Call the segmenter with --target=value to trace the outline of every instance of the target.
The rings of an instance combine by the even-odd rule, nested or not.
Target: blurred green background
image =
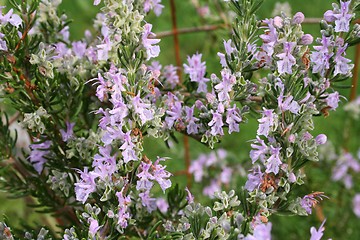
[[[314,191],[324,191],[330,199],[322,202],[321,206],[324,215],[327,219],[325,238],[342,239],[360,239],[360,220],[352,213],[351,198],[355,192],[360,192],[359,178],[356,178],[352,192],[345,192],[343,185],[330,181],[331,170],[320,163],[315,163],[305,169],[308,176],[304,194]],[[206,60],[209,73],[218,73],[221,68],[216,53],[222,50],[222,39],[227,39],[231,36],[226,30],[219,30],[215,32],[203,32],[180,35],[181,59],[186,62],[186,56],[198,52],[203,53],[203,60]],[[316,128],[313,135],[324,132],[335,145],[343,146],[344,129],[349,129],[352,137],[350,141],[346,143],[346,147],[352,152],[356,152],[360,145],[358,138],[360,133],[358,124],[344,125],[348,117],[341,107],[335,112],[331,112],[328,118],[319,117],[315,121]],[[273,231],[274,239],[308,239],[310,235],[310,226],[319,227],[320,222],[315,210],[311,217],[273,216],[270,220],[273,224]],[[92,0],[64,0],[59,10],[65,12],[73,22],[71,26],[71,40],[81,39],[86,29],[91,27],[93,18],[100,9],[92,5]],[[235,163],[248,164],[249,160],[250,143],[248,141],[255,137],[257,126],[256,119],[249,117],[249,123],[241,126],[241,132],[230,136],[226,136],[218,146],[231,152]],[[33,210],[25,207],[24,200],[8,200],[5,193],[0,192],[0,215],[6,214],[11,222],[15,224],[21,224],[25,221],[41,221]],[[168,162],[168,169],[174,172],[185,168],[183,158],[184,152],[182,144],[176,146],[168,150],[163,142],[150,140],[146,142],[145,151],[147,155],[153,158],[157,156],[167,156],[172,158]],[[300,11],[304,13],[306,17],[315,18],[320,18],[326,10],[332,9],[331,5],[332,1],[324,0],[293,0],[288,2],[291,7],[292,14]],[[176,0],[178,28],[198,26],[206,24],[199,16],[193,6],[186,0]],[[165,7],[162,15],[158,18],[151,14],[147,20],[153,24],[153,32],[172,30],[169,0],[162,0]],[[172,64],[176,65],[172,37],[166,37],[161,40],[160,46],[162,51],[158,59],[162,65]],[[266,0],[259,12],[259,18],[270,18],[276,3],[284,3],[285,1]],[[201,152],[211,151],[197,142],[190,139],[191,153],[191,158],[195,159]],[[314,37],[319,36],[319,24],[306,24],[303,28],[305,33],[312,33]],[[186,180],[183,176],[174,176],[173,181],[178,181],[184,188]],[[344,97],[348,98],[350,94],[350,89],[337,89]],[[354,59],[354,48],[349,51],[349,58]],[[0,0],[0,4],[4,5],[6,1]],[[178,136],[180,143],[183,136]],[[343,98],[342,105],[347,101]],[[195,184],[194,188],[200,187]],[[347,84],[351,84],[350,79]]]

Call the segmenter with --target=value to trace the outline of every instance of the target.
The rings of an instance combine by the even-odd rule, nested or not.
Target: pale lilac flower
[[[8,13],[4,15],[2,15],[2,8],[4,7],[0,7],[0,23],[3,25],[7,25],[5,24],[9,23],[17,28],[22,24],[22,20],[19,15],[15,14],[13,14],[13,9],[10,9]]]
[[[223,42],[226,54],[229,56],[236,50],[236,48],[232,46],[232,40],[230,39],[227,41],[224,40]]]
[[[52,142],[48,140],[42,143],[36,143],[36,142],[30,145],[31,151],[31,152],[28,159],[30,161],[34,168],[38,173],[40,175],[43,169],[43,166],[46,162],[47,161],[46,157],[50,152],[50,150],[49,149],[52,143]]]
[[[352,65],[348,64],[352,61],[351,60],[344,57],[346,54],[345,50],[347,49],[347,45],[346,43],[343,47],[339,47],[337,51],[335,56],[334,61],[336,63],[335,67],[334,76],[338,75],[336,74],[341,74],[345,75],[349,74],[352,68]]]
[[[305,45],[310,45],[313,41],[313,36],[310,34],[305,34],[301,37],[300,44]]]
[[[179,83],[179,77],[177,73],[177,67],[176,67],[172,65],[168,65],[164,67],[164,71],[163,72],[165,79],[165,86],[167,86],[171,89],[174,89]]]
[[[283,74],[285,73],[292,74],[292,66],[295,65],[296,61],[296,60],[292,54],[292,52],[294,48],[296,45],[296,43],[292,42],[286,42],[282,45],[284,45],[284,53],[281,53],[277,55],[276,56],[282,60],[280,60],[277,61],[277,65],[279,74]]]
[[[144,31],[142,37],[142,43],[144,47],[146,50],[147,56],[147,60],[159,56],[160,51],[160,47],[157,45],[160,41],[160,39],[157,39],[149,38],[149,36],[155,36],[155,35],[152,31],[151,33],[152,25],[148,23],[146,23],[143,28],[144,28]]]
[[[251,144],[252,149],[250,152],[250,157],[252,161],[253,165],[259,158],[264,164],[265,159],[265,156],[268,152],[268,147],[265,143],[261,138],[257,136],[257,137],[253,144]],[[260,145],[257,145],[258,144]]]
[[[271,173],[272,171],[275,175],[276,174],[279,172],[279,168],[282,163],[280,159],[280,153],[281,147],[276,148],[272,146],[270,146],[270,152],[271,156],[266,160],[266,164],[267,170],[266,168],[266,173]]]
[[[143,192],[139,193],[139,195],[142,205],[148,209],[146,210],[150,213],[155,210],[156,210],[156,199],[150,197],[150,192],[148,191]]]
[[[60,131],[62,138],[63,141],[66,142],[73,137],[73,128],[75,124],[76,123],[71,123],[67,121],[66,124],[66,131],[62,129]]]
[[[152,165],[152,163],[146,163],[142,161],[140,165],[139,170],[140,171],[137,175],[137,176],[139,179],[137,182],[136,189],[139,190],[149,190],[153,187],[153,183],[152,181],[154,178],[152,174],[149,171]]]
[[[188,65],[184,64],[184,71],[185,73],[190,75],[190,81],[192,82],[196,82],[198,83],[198,87],[197,92],[200,93],[202,92],[207,93],[207,87],[206,82],[210,81],[209,80],[209,79],[204,77],[206,73],[206,67],[205,62],[201,62],[201,60],[202,54],[195,54],[191,57],[188,56],[187,61],[188,61]]]
[[[213,179],[210,184],[210,185],[205,187],[203,190],[203,194],[206,196],[210,197],[212,199],[214,198],[214,194],[221,191],[221,187],[217,180],[215,180]]]
[[[156,204],[157,208],[161,211],[159,212],[166,213],[168,211],[169,205],[165,199],[163,198],[159,198],[156,200]]]
[[[322,197],[327,197],[322,193],[313,193],[306,195],[300,200],[300,204],[303,209],[306,210],[307,213],[310,214],[312,213],[312,207],[316,206],[317,203],[318,205],[319,200],[318,199],[323,200],[322,199]],[[317,199],[315,198],[319,198]]]
[[[285,101],[283,94],[280,94],[279,98],[278,96],[278,105],[280,109],[282,112],[287,111],[289,111],[294,114],[298,114],[299,109],[300,111],[300,106],[294,99],[293,101],[293,96],[291,96],[291,95],[285,98]]]
[[[154,180],[157,181],[164,193],[167,188],[171,187],[171,180],[169,179],[172,174],[169,172],[165,170],[166,166],[163,166],[158,162],[166,160],[163,158],[158,158],[153,165],[153,172]]]
[[[329,94],[325,100],[328,106],[333,110],[335,110],[338,106],[339,101],[340,101],[339,97],[340,97],[339,93],[336,90],[336,92]]]
[[[234,108],[228,108],[226,114],[226,123],[228,124],[229,128],[228,132],[229,132],[230,135],[233,132],[239,132],[239,124],[242,120],[242,118],[239,112],[239,110],[236,105],[235,103],[233,107]]]
[[[325,70],[330,69],[329,60],[333,55],[333,52],[329,52],[329,47],[330,47],[334,46],[334,42],[333,42],[331,37],[325,37],[323,34],[321,41],[320,40],[321,46],[314,46],[315,51],[311,52],[310,59],[313,64],[313,71],[314,73],[318,73],[322,76],[326,75],[325,74]]]
[[[273,25],[277,28],[282,28],[283,26],[283,19],[281,17],[277,16],[275,16],[273,20]]]
[[[101,61],[102,60],[107,61],[109,57],[108,54],[110,50],[111,50],[113,45],[109,38],[107,37],[105,37],[102,44],[98,45],[97,46],[97,60]]]
[[[167,123],[167,127],[169,128],[173,127],[175,122],[176,122],[182,118],[182,105],[180,101],[177,101],[173,103],[172,106],[170,106],[169,110],[166,111],[166,114],[169,115],[165,117],[165,122]]]
[[[360,195],[359,193],[355,195],[353,199],[353,211],[355,215],[359,218],[360,218]]]
[[[120,227],[125,228],[128,226],[128,220],[130,219],[130,215],[128,211],[128,206],[130,205],[131,201],[130,197],[128,196],[123,197],[123,190],[120,190],[122,191],[116,193],[116,195],[118,198],[119,205],[118,220],[118,225],[119,223]]]
[[[311,235],[310,240],[320,240],[322,238],[323,234],[323,232],[325,229],[324,225],[326,221],[326,218],[322,223],[318,230],[317,231],[315,227],[311,227],[310,231]]]
[[[351,2],[352,1],[344,1],[346,2],[340,1],[340,12],[332,15],[336,18],[335,23],[335,32],[348,32],[349,30],[350,21],[352,17],[352,14],[349,14],[349,6]]]
[[[134,151],[135,145],[132,141],[131,134],[131,130],[126,133],[123,134],[123,141],[124,141],[120,148],[121,151],[122,149],[122,156],[125,163],[127,163],[130,161],[134,160],[138,160],[138,157],[135,150]]]
[[[132,103],[135,113],[138,114],[139,118],[140,118],[143,125],[148,121],[152,120],[154,117],[153,113],[150,108],[151,106],[151,104],[150,103],[146,103],[141,99],[139,94],[132,99]]]
[[[88,168],[86,167],[85,166],[84,171],[78,170],[78,173],[80,173],[80,182],[75,183],[75,188],[76,200],[85,203],[88,198],[90,194],[96,191],[96,185],[95,180],[98,176],[93,172],[88,172]]]
[[[144,12],[147,13],[151,10],[153,10],[156,16],[159,16],[162,12],[163,7],[164,9],[164,5],[160,4],[161,2],[161,0],[145,0],[144,5]]]
[[[93,238],[94,236],[95,238],[95,234],[99,231],[100,227],[98,221],[94,219],[91,216],[89,219],[88,217],[88,221],[90,224],[89,228],[89,232]]]
[[[246,240],[271,240],[271,231],[272,225],[270,222],[265,224],[263,223],[259,224],[254,227],[254,231],[252,235],[250,234],[249,234],[243,239]]]
[[[315,139],[315,140],[318,145],[322,145],[326,143],[327,141],[327,136],[324,134],[319,134]]]
[[[85,55],[86,51],[86,46],[87,46],[86,42],[78,41],[77,42],[73,42],[72,45],[72,49],[75,54],[78,58],[82,58]]]
[[[248,178],[245,184],[245,189],[246,189],[250,192],[251,192],[255,189],[259,187],[262,181],[263,175],[263,174],[261,171],[260,166],[256,165],[251,171],[252,171],[249,175],[248,173]]]
[[[116,163],[116,156],[111,156],[111,150],[112,150],[111,146],[108,146],[104,147],[100,147],[99,149],[99,153],[101,154],[96,154],[94,157],[92,165],[95,168],[94,171],[100,178],[100,179],[105,180],[106,178],[110,178],[117,170]]]
[[[324,17],[325,21],[330,22],[334,22],[336,19],[335,15],[334,17],[334,12],[332,10],[328,10],[324,13]]]
[[[148,68],[148,70],[153,71],[161,71],[162,67],[162,66],[159,61],[153,61],[152,60],[151,65],[147,66]]]
[[[236,81],[236,80],[235,76],[231,74],[230,70],[226,69],[223,69],[221,72],[222,77],[222,81],[218,84],[214,86],[215,89],[218,93],[218,98],[220,102],[228,101],[230,100],[230,96],[229,94],[231,90],[232,92],[232,88]]]
[[[192,106],[191,108],[187,106],[185,106],[186,119],[187,125],[187,133],[190,134],[197,134],[199,131],[199,126],[196,122],[200,119],[194,117],[194,107],[196,106]]]
[[[94,5],[99,5],[101,1],[102,0],[94,0],[94,4],[93,2]]]
[[[224,125],[222,118],[223,118],[223,109],[221,109],[220,104],[217,110],[217,111],[212,113],[213,116],[211,121],[208,124],[211,128],[210,134],[214,136],[219,135],[224,135],[223,128],[222,128]]]
[[[5,40],[2,40],[2,39],[5,35],[4,34],[0,32],[0,52],[2,50],[3,51],[7,51],[8,50],[7,45]]]
[[[262,114],[262,118],[257,121],[260,123],[257,131],[257,135],[262,135],[266,137],[268,136],[270,132],[272,127],[276,125],[276,114],[274,114],[273,109],[271,109],[269,110],[264,108]]]
[[[293,17],[292,21],[294,25],[295,24],[300,24],[304,21],[305,17],[303,13],[301,12],[297,12]]]
[[[190,204],[194,202],[194,197],[188,188],[187,186],[185,189],[185,190],[187,193],[186,199],[188,202],[188,204]]]
[[[225,167],[222,170],[221,174],[220,172],[220,181],[225,184],[229,184],[231,180],[233,169],[229,167]]]
[[[197,160],[191,162],[191,164],[189,168],[189,173],[193,174],[195,182],[199,182],[201,181],[203,177],[205,172],[204,171],[204,167],[206,163],[207,159],[207,157],[205,154],[201,154],[198,158]]]

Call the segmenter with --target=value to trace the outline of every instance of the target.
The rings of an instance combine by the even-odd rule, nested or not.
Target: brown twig
[[[170,34],[174,36],[174,49],[175,53],[176,65],[178,66],[177,71],[178,77],[179,75],[180,83],[182,80],[181,67],[182,63],[181,60],[180,51],[179,36],[178,38],[179,33],[177,28],[176,11],[175,1],[174,0],[170,0],[170,4],[172,23],[172,34]],[[190,162],[190,157],[189,138],[186,136],[184,136],[184,154],[185,164],[187,179],[187,185],[190,189],[191,183],[191,176],[189,172]]]
[[[358,77],[359,73],[359,69],[360,53],[360,47],[359,43],[356,47],[356,50],[354,64],[355,62],[354,67],[353,73],[352,84],[351,91],[349,101],[351,101],[355,100],[357,91]]]

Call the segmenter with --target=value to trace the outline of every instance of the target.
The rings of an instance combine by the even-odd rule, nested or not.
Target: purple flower
[[[97,60],[101,61],[102,60],[107,61],[109,57],[108,58],[108,53],[112,48],[112,43],[108,37],[105,37],[102,44],[98,45],[97,46]]]
[[[353,199],[353,210],[355,215],[359,218],[360,218],[360,194],[356,194]]]
[[[0,32],[0,52],[2,50],[3,51],[7,51],[8,50],[7,45],[5,40],[2,40],[2,39],[5,35],[4,34]]]
[[[94,0],[93,4],[95,5],[99,5],[101,1],[102,0]]]
[[[199,131],[199,125],[195,123],[200,119],[194,117],[193,115],[194,113],[194,107],[196,106],[192,106],[191,108],[187,106],[185,106],[186,119],[187,125],[187,133],[190,134],[197,134]]]
[[[95,169],[94,171],[100,178],[100,179],[104,180],[108,177],[110,178],[116,171],[117,170],[116,163],[116,156],[111,156],[111,150],[112,150],[111,146],[107,146],[105,147],[100,147],[99,149],[99,153],[101,154],[96,154],[93,161],[92,165]]]
[[[294,114],[298,114],[298,111],[300,110],[300,106],[294,99],[293,101],[293,96],[289,95],[291,96],[286,97],[284,101],[283,102],[284,97],[283,94],[280,94],[279,98],[278,96],[278,103],[279,107],[282,112],[287,111],[289,111]]]
[[[313,36],[310,34],[305,34],[301,37],[300,44],[305,45],[310,45],[313,41]]]
[[[286,42],[282,45],[284,45],[284,53],[282,53],[277,55],[275,55],[281,59],[282,60],[277,61],[277,65],[279,74],[283,74],[285,73],[292,74],[292,66],[296,63],[296,59],[294,57],[291,53],[296,45],[296,43],[292,42]]]
[[[335,56],[334,61],[336,63],[335,68],[334,75],[335,77],[338,74],[348,75],[351,70],[353,66],[347,63],[351,62],[351,60],[344,57],[346,54],[345,50],[347,49],[347,45],[346,43],[343,47],[339,47],[337,51]]]
[[[222,127],[224,126],[223,119],[222,121],[223,115],[222,117],[224,110],[222,104],[219,104],[217,111],[212,113],[213,116],[212,119],[208,124],[211,128],[210,134],[214,136],[219,135],[224,135],[224,133]]]
[[[119,205],[118,220],[118,224],[119,224],[121,228],[126,228],[128,225],[128,219],[130,219],[130,215],[128,211],[128,206],[131,202],[131,200],[129,196],[123,196],[123,190],[120,190],[122,191],[116,193],[116,195],[118,198]]]
[[[88,217],[88,221],[90,224],[89,228],[89,232],[93,238],[94,236],[95,238],[95,234],[99,231],[100,227],[98,221],[94,219],[91,216],[89,219]]]
[[[150,197],[150,192],[148,191],[144,191],[146,192],[139,193],[139,195],[141,202],[142,205],[148,209],[146,210],[150,213],[155,210],[156,210],[156,199]]]
[[[152,174],[149,171],[152,165],[153,164],[149,163],[141,162],[139,169],[140,171],[137,175],[137,176],[139,179],[137,182],[136,190],[149,190],[153,187],[153,183],[152,181],[154,178]]]
[[[252,144],[251,145],[252,149],[250,152],[250,157],[252,161],[253,165],[259,158],[264,164],[265,156],[268,151],[268,147],[265,143],[261,138],[257,136],[257,139],[253,141],[255,142]],[[256,145],[259,144],[261,145]]]
[[[95,180],[98,176],[93,172],[88,172],[88,168],[86,167],[85,166],[84,171],[77,170],[80,174],[80,182],[75,183],[75,188],[76,200],[85,203],[88,198],[90,194],[96,191],[96,185]]]
[[[225,184],[229,184],[231,180],[232,176],[233,169],[229,167],[224,167],[222,170],[221,174],[220,175],[220,181]]]
[[[245,189],[246,189],[250,192],[251,192],[255,189],[259,187],[262,181],[263,175],[263,174],[261,171],[260,166],[255,166],[250,174],[248,174],[248,178],[245,184]]]
[[[322,223],[318,230],[317,231],[315,227],[311,227],[310,231],[311,235],[310,240],[320,240],[322,238],[323,234],[323,232],[325,229],[324,225],[326,221],[326,218]]]
[[[340,97],[338,92],[336,90],[336,92],[329,94],[325,100],[327,105],[333,110],[335,110],[338,106],[339,101],[340,101],[339,97]]]
[[[334,22],[336,19],[335,15],[334,17],[334,12],[331,10],[327,10],[324,14],[324,19],[328,22]]]
[[[276,148],[272,146],[270,146],[270,152],[271,156],[267,159],[266,164],[267,170],[266,168],[266,173],[271,173],[272,171],[275,175],[276,174],[279,172],[279,167],[282,163],[280,159],[280,153],[281,147]]]
[[[169,115],[165,117],[165,122],[167,123],[167,127],[169,128],[173,127],[175,122],[179,120],[181,120],[182,116],[182,105],[180,101],[177,101],[171,105],[169,110],[166,111],[166,114]]]
[[[329,47],[333,47],[334,46],[334,42],[333,42],[331,37],[325,37],[323,34],[321,41],[320,40],[321,46],[314,46],[315,51],[313,51],[310,57],[310,59],[313,64],[313,71],[314,73],[318,73],[322,76],[326,75],[325,74],[325,70],[329,69],[330,68],[329,59],[333,56],[334,52],[329,52]]]
[[[149,60],[151,58],[159,56],[160,51],[160,47],[157,45],[160,41],[160,39],[157,39],[149,38],[149,36],[155,36],[155,35],[152,31],[151,33],[152,25],[148,23],[147,22],[144,26],[144,31],[142,37],[142,43],[146,50],[147,54],[147,60]]]
[[[165,79],[165,86],[169,87],[170,89],[174,89],[179,83],[179,77],[177,73],[177,67],[176,67],[172,65],[168,65],[164,67],[164,71],[163,72]]]
[[[156,16],[158,16],[162,13],[162,9],[165,7],[161,4],[161,0],[145,0],[144,5],[144,12],[147,13],[151,10],[153,9],[154,12]]]
[[[294,16],[292,20],[293,24],[300,24],[304,21],[305,17],[303,13],[301,12],[297,12]]]
[[[73,42],[72,45],[72,49],[75,54],[78,58],[82,58],[85,55],[86,51],[86,46],[87,46],[86,42],[78,41],[77,42]]]
[[[8,13],[4,15],[2,15],[2,9],[5,7],[0,6],[0,23],[3,25],[7,25],[5,24],[9,23],[17,28],[21,25],[22,21],[22,20],[19,15],[15,14],[13,14],[13,9],[10,9]]]
[[[130,161],[134,160],[138,160],[138,157],[135,150],[134,151],[135,145],[132,141],[131,134],[131,130],[126,133],[123,134],[123,141],[124,141],[120,148],[121,151],[122,149],[122,156],[125,163],[127,163]]]
[[[236,81],[236,77],[231,74],[230,70],[226,69],[223,69],[221,72],[222,77],[222,81],[214,87],[215,89],[218,93],[218,98],[220,102],[228,101],[230,100],[230,96],[229,93],[232,89],[232,88]]]
[[[351,2],[352,1],[344,1],[346,2],[340,1],[340,12],[332,15],[336,18],[335,23],[335,32],[348,32],[349,30],[350,21],[352,17],[352,14],[349,14],[349,6]]]
[[[273,109],[269,110],[264,108],[262,114],[262,118],[257,121],[260,123],[257,131],[257,135],[262,135],[266,137],[269,135],[271,128],[271,127],[276,126],[276,122],[277,118],[276,114],[274,114]]]
[[[194,174],[195,183],[196,182],[200,182],[202,179],[204,175],[204,167],[206,163],[207,159],[207,157],[205,154],[201,154],[198,158],[197,160],[191,162],[191,164],[189,168],[189,173]]]
[[[233,107],[234,108],[229,108],[227,109],[226,118],[226,123],[228,124],[229,128],[228,132],[229,132],[230,135],[233,132],[239,132],[239,124],[242,120],[242,118],[239,112],[239,110],[236,105],[235,103]]]
[[[312,207],[315,207],[317,203],[318,205],[319,199],[322,200],[322,197],[326,197],[327,196],[323,195],[323,192],[315,192],[304,196],[300,201],[300,204],[303,209],[305,209],[308,214],[311,214],[312,212]],[[319,198],[317,199],[315,198]]]
[[[327,140],[327,136],[324,134],[319,134],[315,139],[316,143],[319,145],[325,144]]]
[[[154,180],[157,181],[164,193],[167,188],[171,187],[171,181],[169,178],[171,175],[171,173],[165,170],[166,166],[163,166],[158,162],[166,160],[163,158],[158,158],[153,165],[153,172]]]
[[[156,204],[157,208],[161,211],[159,212],[166,213],[168,211],[169,205],[165,199],[163,198],[159,198],[156,200]]]
[[[188,61],[188,65],[184,64],[184,71],[185,73],[190,75],[190,81],[192,82],[196,82],[198,83],[198,87],[197,92],[199,93],[203,92],[206,93],[207,91],[207,87],[206,82],[210,81],[209,80],[209,79],[204,77],[206,73],[206,67],[205,62],[201,62],[201,60],[202,54],[195,54],[191,57],[188,56],[187,61]]]
[[[188,188],[187,186],[185,189],[185,190],[187,193],[186,199],[188,202],[188,204],[190,204],[194,202],[194,197]]]
[[[141,99],[139,94],[132,99],[132,103],[135,113],[137,113],[143,125],[148,121],[152,120],[154,117],[153,113],[150,109],[151,104],[147,103],[143,103],[145,102]]]
[[[46,162],[47,161],[46,156],[47,155],[50,153],[49,149],[52,143],[52,142],[48,140],[42,143],[36,143],[36,142],[30,145],[31,151],[31,152],[28,159],[30,161],[34,168],[38,173],[40,175],[43,169],[43,166]]]
[[[203,194],[206,196],[210,197],[212,199],[214,198],[214,194],[221,191],[221,187],[218,181],[214,179],[213,179],[210,184],[210,185],[205,187],[203,190]]]
[[[272,225],[270,222],[266,224],[263,223],[259,224],[254,227],[254,231],[252,235],[248,234],[244,239],[245,240],[271,240],[271,231]]]
[[[66,142],[73,137],[73,128],[75,124],[76,123],[71,123],[67,121],[66,124],[66,131],[62,129],[60,131],[62,138],[63,141]]]

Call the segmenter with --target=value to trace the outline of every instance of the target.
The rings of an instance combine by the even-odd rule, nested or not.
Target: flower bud
[[[316,143],[319,145],[325,144],[327,140],[327,136],[324,134],[319,134],[315,139]]]
[[[294,25],[295,24],[300,24],[304,21],[305,17],[303,13],[301,12],[297,12],[294,16],[292,21]]]
[[[281,17],[277,16],[272,20],[274,20],[273,25],[278,28],[279,28],[283,27],[283,19]]]
[[[313,38],[311,34],[304,34],[301,38],[301,39],[300,43],[304,45],[309,45],[313,42]]]
[[[334,22],[336,19],[332,10],[329,10],[324,13],[324,17],[325,21],[330,22]]]

